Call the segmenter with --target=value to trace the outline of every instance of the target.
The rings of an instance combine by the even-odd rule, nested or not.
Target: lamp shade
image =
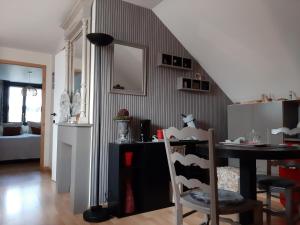
[[[87,36],[86,36],[89,41],[93,44],[99,46],[105,46],[111,44],[114,40],[115,39],[111,36],[107,34],[103,33],[89,33],[91,34],[87,34]]]

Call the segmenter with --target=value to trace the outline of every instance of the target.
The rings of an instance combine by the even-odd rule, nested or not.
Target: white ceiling
[[[162,1],[164,0],[124,0],[122,1],[128,2],[133,4],[138,5],[142,7],[151,9],[153,8],[157,5]]]
[[[250,100],[260,98],[262,93],[271,93],[278,97],[288,97],[289,90],[294,90],[300,96],[300,1],[296,0],[283,1],[279,0],[253,0],[249,1],[231,0],[222,1],[218,0],[165,0],[157,6],[153,10],[163,22],[185,47],[207,71],[228,96],[231,100],[236,101]]]
[[[14,82],[33,83],[38,84],[42,84],[42,69],[38,68],[20,66],[18,65],[0,64],[0,80],[4,80]]]
[[[24,49],[48,53],[54,53],[57,49],[59,44],[64,37],[63,31],[60,27],[67,13],[68,13],[77,0],[25,0],[27,1],[19,0],[0,0],[0,46]]]

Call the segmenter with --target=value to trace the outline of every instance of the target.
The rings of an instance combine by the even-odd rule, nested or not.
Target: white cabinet
[[[232,105],[228,106],[228,138],[232,140],[242,136],[247,138],[248,134],[254,129],[258,133],[260,137],[262,142],[267,143],[268,141],[268,134],[269,136],[271,144],[278,144],[283,143],[283,134],[275,135],[270,135],[271,129],[278,128],[284,126],[284,122],[283,111],[284,102],[279,102],[275,102],[252,104],[240,104]],[[267,166],[266,161],[258,160],[257,163],[257,173],[266,173]],[[236,159],[229,159],[229,165],[237,167],[239,166],[239,161]],[[274,173],[278,172],[274,168]]]

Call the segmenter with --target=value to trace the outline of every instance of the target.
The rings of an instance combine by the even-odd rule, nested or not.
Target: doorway
[[[8,97],[9,93],[12,97],[15,92],[14,100],[6,101],[6,106],[4,106],[3,117],[5,121],[9,124],[9,122],[14,122],[15,118],[22,118],[17,121],[24,125],[28,126],[29,120],[31,124],[30,129],[31,134],[40,134],[39,150],[40,166],[41,169],[45,169],[44,162],[44,151],[45,117],[46,93],[46,65],[36,64],[24,62],[5,60],[0,59],[0,63],[3,67],[12,66],[17,72],[21,68],[27,71],[22,80],[22,79],[16,81],[16,80],[5,81],[6,94]],[[41,78],[39,82],[34,81],[33,73],[38,70],[39,70],[41,74]],[[38,119],[39,113],[36,107],[40,107],[40,119],[36,120],[37,117]],[[40,124],[38,129],[34,124]],[[14,109],[15,114],[9,113],[13,111],[12,109]],[[41,98],[41,102],[36,100]],[[10,105],[11,111],[9,111],[9,103]],[[32,97],[36,96],[37,98]]]

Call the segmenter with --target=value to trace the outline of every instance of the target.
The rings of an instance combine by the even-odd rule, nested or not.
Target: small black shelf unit
[[[192,70],[192,59],[186,57],[176,56],[164,53],[159,53],[158,60],[158,65],[161,66],[173,68],[185,70]]]
[[[204,80],[195,79],[187,77],[178,77],[177,80],[177,89],[179,90],[186,91],[203,92],[210,92],[211,90],[211,85],[210,81]]]

